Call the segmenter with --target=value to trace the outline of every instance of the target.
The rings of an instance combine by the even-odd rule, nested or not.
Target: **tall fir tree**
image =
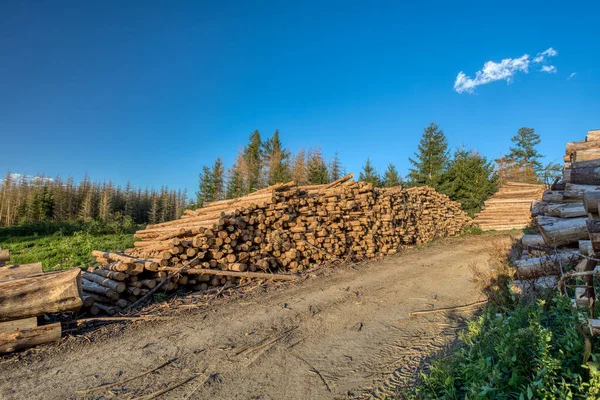
[[[237,198],[243,196],[245,193],[244,174],[243,170],[244,166],[244,160],[243,153],[239,151],[236,161],[233,165],[228,171],[227,175],[226,192],[226,198],[228,199]]]
[[[309,151],[306,166],[306,172],[309,185],[310,184],[324,184],[329,183],[329,175],[326,164],[320,149],[316,148]]]
[[[511,140],[515,146],[510,147],[510,152],[508,156],[508,160],[518,164],[529,166],[536,171],[540,171],[542,167],[540,160],[543,156],[537,151],[536,146],[541,143],[540,137],[533,128],[521,127],[517,133]]]
[[[287,182],[291,179],[291,175],[289,163],[289,151],[283,148],[279,136],[279,132],[277,129],[271,138],[264,142],[263,147],[264,165],[266,169],[265,174],[266,180],[268,185]]]
[[[258,130],[256,130],[250,135],[248,144],[244,150],[244,156],[246,168],[246,193],[250,193],[260,189],[264,186],[261,177],[263,159],[262,152],[262,142],[260,134]]]
[[[209,201],[215,201],[223,199],[225,194],[225,186],[224,167],[223,162],[221,157],[218,157],[213,164],[211,172],[212,186],[213,191]]]
[[[394,187],[402,185],[402,179],[396,168],[394,164],[389,163],[382,179],[382,183],[384,187]]]
[[[426,185],[435,189],[439,189],[443,176],[447,169],[449,164],[448,144],[444,133],[433,121],[424,131],[418,147],[418,152],[414,154],[416,159],[409,158],[410,163],[415,167],[408,174],[409,181],[411,186],[419,186]]]
[[[329,171],[330,181],[335,181],[341,178],[344,174],[343,167],[339,158],[339,156],[338,152],[335,152],[332,160],[329,165]]]
[[[212,170],[207,166],[203,166],[202,170],[199,174],[199,178],[198,190],[196,194],[196,203],[197,207],[202,207],[205,203],[209,202],[213,195],[214,191],[213,181],[212,176]]]
[[[443,182],[439,190],[461,204],[464,210],[472,216],[480,210],[486,200],[496,192],[498,177],[491,162],[485,157],[475,151],[462,148],[455,152],[450,166],[443,176]]]
[[[377,187],[381,186],[381,180],[379,175],[375,168],[371,163],[370,158],[367,158],[364,165],[363,164],[362,170],[359,175],[359,180],[370,183],[374,186]]]

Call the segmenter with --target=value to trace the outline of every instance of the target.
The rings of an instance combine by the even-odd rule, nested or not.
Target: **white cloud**
[[[18,184],[24,181],[33,184],[43,184],[46,182],[53,182],[54,179],[42,176],[32,175],[25,175],[17,173],[10,173],[9,178],[12,183],[16,183]],[[1,180],[3,182],[7,180],[5,178]]]
[[[574,72],[570,74],[567,79],[569,80],[573,78],[577,75],[577,72]]]
[[[457,76],[454,85],[454,90],[458,93],[473,93],[476,87],[482,85],[496,81],[504,80],[508,83],[512,82],[515,75],[519,72],[528,73],[531,62],[536,64],[541,64],[540,71],[551,73],[556,73],[556,67],[547,63],[547,58],[558,55],[557,51],[550,47],[549,49],[537,54],[535,58],[531,61],[529,55],[525,54],[518,58],[507,58],[498,63],[493,61],[487,61],[482,69],[475,74],[475,78],[468,77],[462,70]]]
[[[557,71],[556,67],[551,65],[549,66],[545,65],[543,66],[542,66],[540,71],[550,73],[556,73]]]

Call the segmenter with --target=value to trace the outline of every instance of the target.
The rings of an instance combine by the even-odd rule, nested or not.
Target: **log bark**
[[[84,278],[82,281],[82,288],[84,292],[93,293],[103,295],[109,297],[114,297],[116,293],[113,289],[103,286],[95,282],[88,280]]]
[[[589,130],[587,135],[586,138],[586,142],[596,141],[600,141],[600,129],[595,129],[597,130]]]
[[[600,148],[589,148],[591,149],[579,150],[577,151],[573,154],[572,159],[573,162],[589,161],[592,160],[600,159]]]
[[[561,265],[563,269],[567,266],[572,265],[577,262],[579,256],[579,252],[571,252],[567,253],[563,253],[524,260],[519,260],[515,261],[515,266],[517,270],[517,275],[519,280],[540,278],[541,276],[558,275],[561,271]]]
[[[5,266],[0,268],[0,280],[21,278],[34,275],[38,275],[43,274],[42,265],[41,263],[34,263],[32,264],[21,264]]]
[[[585,209],[586,213],[590,213],[597,214],[598,212],[598,202],[600,199],[600,191],[587,191],[583,193],[583,205]]]
[[[9,250],[0,250],[0,262],[5,262],[10,260],[10,255]]]
[[[524,234],[521,239],[521,241],[524,247],[531,246],[529,245],[536,246],[545,246],[545,242],[543,236],[539,234]]]
[[[596,140],[594,141],[569,142],[568,142],[566,146],[566,156],[570,156],[574,153],[581,150],[596,149],[600,149],[600,140]]]
[[[66,271],[35,276],[0,282],[0,320],[23,318],[48,313],[78,310],[82,306],[81,294],[81,271],[76,269]]]
[[[9,321],[4,322],[0,322],[0,334],[6,333],[13,332],[18,329],[22,330],[25,329],[29,329],[37,327],[37,317],[30,317],[27,318]]]
[[[593,254],[600,254],[600,220],[596,219],[587,219],[587,229],[589,238],[591,242],[592,250]]]
[[[48,325],[27,329],[19,330],[12,332],[0,334],[0,353],[7,353],[32,347],[37,345],[54,342],[60,340],[62,331],[60,322]]]
[[[594,256],[591,240],[580,240],[578,244],[580,253],[581,254],[585,256],[592,257]]]
[[[86,272],[83,274],[83,278],[96,283],[103,286],[111,289],[118,293],[121,293],[125,291],[127,286],[124,282],[114,280],[107,278],[91,273]]]
[[[539,230],[548,246],[559,246],[568,244],[579,240],[586,239],[589,237],[586,224],[587,218],[572,218],[570,219],[562,219],[552,222],[544,223],[539,225]]]
[[[600,185],[600,166],[591,166],[587,167],[573,167],[569,169],[569,173],[564,175],[564,177],[569,179],[564,181],[567,182],[577,184],[596,185]]]

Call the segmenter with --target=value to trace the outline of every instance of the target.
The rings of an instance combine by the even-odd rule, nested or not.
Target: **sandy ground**
[[[476,309],[411,316],[410,311],[465,305],[482,299],[471,279],[470,264],[486,266],[489,250],[509,238],[501,233],[442,240],[377,261],[333,268],[303,281],[268,290],[257,290],[232,298],[211,300],[209,304],[175,313],[161,321],[143,321],[105,327],[84,335],[67,337],[57,345],[46,346],[0,359],[0,399],[127,399],[143,397],[187,381],[159,397],[165,399],[329,399],[381,397],[391,392],[401,393],[413,383],[418,369],[428,357],[456,338],[456,333]],[[156,371],[110,388],[86,393],[80,391],[104,384],[123,381],[159,366],[168,360],[172,361]]]

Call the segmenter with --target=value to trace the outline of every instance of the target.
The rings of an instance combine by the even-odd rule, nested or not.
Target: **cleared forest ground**
[[[509,234],[496,233],[442,240],[376,261],[327,269],[320,276],[266,291],[259,289],[233,299],[214,299],[206,305],[179,313],[171,313],[162,321],[135,322],[123,327],[115,325],[105,327],[84,336],[67,338],[59,344],[0,359],[0,398],[16,399],[135,398],[154,393],[191,378],[188,382],[164,394],[161,398],[274,399],[345,398],[379,396],[410,386],[421,363],[456,337],[457,332],[476,309],[410,316],[411,311],[443,308],[473,303],[482,299],[471,279],[470,264],[486,265],[489,251],[503,241],[509,240]],[[83,393],[78,391],[135,377],[172,359],[171,363],[151,373],[110,389]]]

